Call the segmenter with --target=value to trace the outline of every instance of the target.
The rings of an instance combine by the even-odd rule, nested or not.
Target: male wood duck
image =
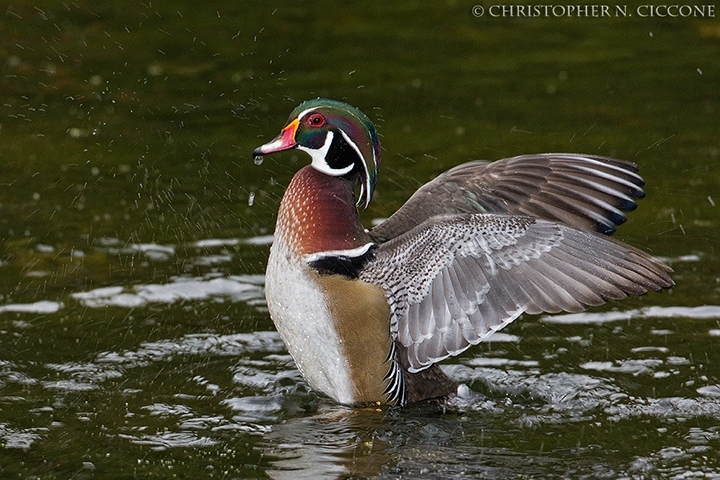
[[[310,155],[312,163],[296,172],[281,202],[266,275],[266,295],[270,314],[290,354],[310,386],[342,404],[378,403],[400,405],[449,396],[457,391],[458,384],[445,375],[436,364],[477,344],[525,313],[579,312],[607,301],[672,286],[671,269],[655,257],[608,237],[643,196],[643,180],[632,163],[605,157],[571,154],[524,155],[492,162],[474,161],[453,168],[421,187],[394,215],[368,231],[360,222],[358,208],[369,206],[380,166],[380,147],[375,127],[363,113],[346,103],[320,98],[299,104],[277,138],[253,151],[255,157],[296,148]]]

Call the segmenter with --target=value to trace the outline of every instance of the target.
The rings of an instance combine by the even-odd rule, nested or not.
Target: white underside
[[[311,270],[303,260],[290,257],[282,239],[276,239],[271,248],[266,275],[266,297],[270,314],[280,335],[302,374],[312,388],[324,393],[338,402],[348,404],[354,403],[353,388],[346,359],[343,355],[339,337],[329,313],[324,295],[311,275]]]

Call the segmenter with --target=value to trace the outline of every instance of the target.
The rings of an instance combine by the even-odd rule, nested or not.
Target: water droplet
[[[263,163],[264,157],[261,155],[257,155],[259,156],[254,156],[253,160],[255,164],[256,165],[260,165]]]
[[[252,191],[249,195],[248,201],[248,205],[251,206],[253,206],[255,198],[255,193],[253,192]],[[260,158],[262,158],[261,156]]]

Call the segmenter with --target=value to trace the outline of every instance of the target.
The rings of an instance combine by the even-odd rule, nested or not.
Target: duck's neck
[[[332,177],[319,172],[307,165],[295,174],[281,202],[275,233],[276,239],[282,241],[298,255],[302,255],[333,250],[345,250],[359,247],[369,242],[370,238],[360,222],[353,193],[354,182],[341,177]]]

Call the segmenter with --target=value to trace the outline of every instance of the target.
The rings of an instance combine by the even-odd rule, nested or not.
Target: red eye
[[[325,121],[324,117],[320,114],[318,113],[314,113],[308,117],[306,121],[309,126],[314,127],[318,127],[322,126],[325,122]]]

